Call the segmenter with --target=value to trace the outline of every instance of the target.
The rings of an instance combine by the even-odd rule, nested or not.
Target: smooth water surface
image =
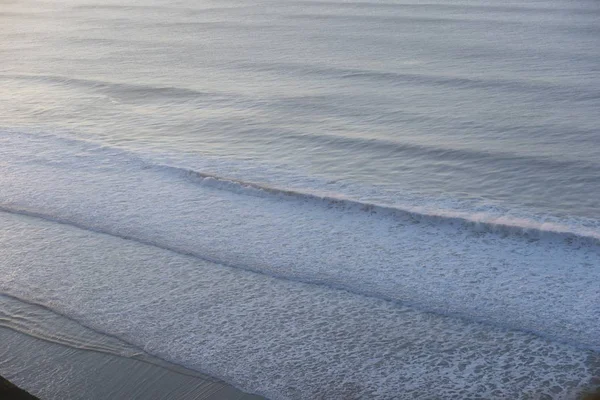
[[[79,0],[53,2],[30,0],[1,3],[0,126],[58,132],[142,151],[168,152],[193,154],[188,164],[205,155],[247,162],[242,180],[265,180],[250,170],[258,166],[283,188],[290,184],[286,171],[322,180],[315,188],[328,191],[327,182],[344,183],[332,191],[392,204],[423,203],[439,208],[472,208],[525,215],[598,218],[600,207],[600,5],[597,1],[476,1],[413,3],[406,1],[177,1],[146,0],[122,2]]]

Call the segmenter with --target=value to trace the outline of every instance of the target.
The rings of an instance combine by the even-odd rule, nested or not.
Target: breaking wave
[[[339,194],[279,187],[173,165],[154,155],[137,153],[54,136],[13,133],[0,136],[6,156],[0,201],[0,210],[41,218],[132,241],[218,264],[297,282],[310,283],[410,305],[419,309],[521,330],[588,348],[599,348],[597,322],[589,316],[598,308],[594,295],[581,297],[581,293],[594,293],[595,284],[600,278],[600,248],[598,231],[590,228],[458,210],[437,210],[415,205],[406,207],[359,200]]]

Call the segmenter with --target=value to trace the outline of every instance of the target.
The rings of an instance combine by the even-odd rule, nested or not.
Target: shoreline
[[[176,400],[264,400],[261,396],[246,393],[226,383],[194,371],[160,360],[155,362],[85,349],[72,347],[32,336],[6,327],[0,327],[0,342],[8,345],[0,351],[0,398],[20,400],[103,400],[109,398],[160,400],[168,398]]]
[[[7,343],[7,350],[0,351],[0,398],[10,400],[99,400],[109,398],[117,398],[160,400],[168,398],[174,400],[266,400],[260,396],[246,393],[226,383],[186,368],[157,359],[157,362],[85,349],[73,347],[39,338],[5,327],[0,327],[0,342]],[[591,381],[591,387],[579,393],[573,400],[600,400],[599,378]]]

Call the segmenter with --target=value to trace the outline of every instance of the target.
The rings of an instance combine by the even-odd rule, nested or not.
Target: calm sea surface
[[[251,182],[259,178],[249,171],[258,166],[341,183],[355,191],[347,194],[341,186],[331,190],[352,196],[371,196],[380,202],[435,202],[441,208],[465,200],[463,207],[498,207],[504,212],[524,211],[544,215],[598,218],[600,211],[600,6],[597,1],[441,1],[424,3],[401,1],[141,1],[2,1],[0,13],[0,85],[0,126],[65,134],[143,151],[152,150],[245,161],[248,171],[238,177]],[[284,176],[276,186],[289,186]]]

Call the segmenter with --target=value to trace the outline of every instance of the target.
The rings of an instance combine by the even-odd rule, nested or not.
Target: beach
[[[0,328],[0,341],[2,345],[0,371],[4,377],[36,397],[8,386],[5,381],[0,381],[0,397],[7,400],[34,399],[52,400],[77,399],[85,400],[126,399],[145,399],[238,400],[259,400],[263,397],[249,395],[217,380],[182,367],[149,357],[135,356],[126,357],[82,346],[59,344],[46,337],[43,339],[5,328]]]
[[[406,400],[455,399],[573,400],[600,386],[600,75],[600,9],[597,1],[411,0],[60,0],[0,0],[0,375],[41,399],[135,399]]]

